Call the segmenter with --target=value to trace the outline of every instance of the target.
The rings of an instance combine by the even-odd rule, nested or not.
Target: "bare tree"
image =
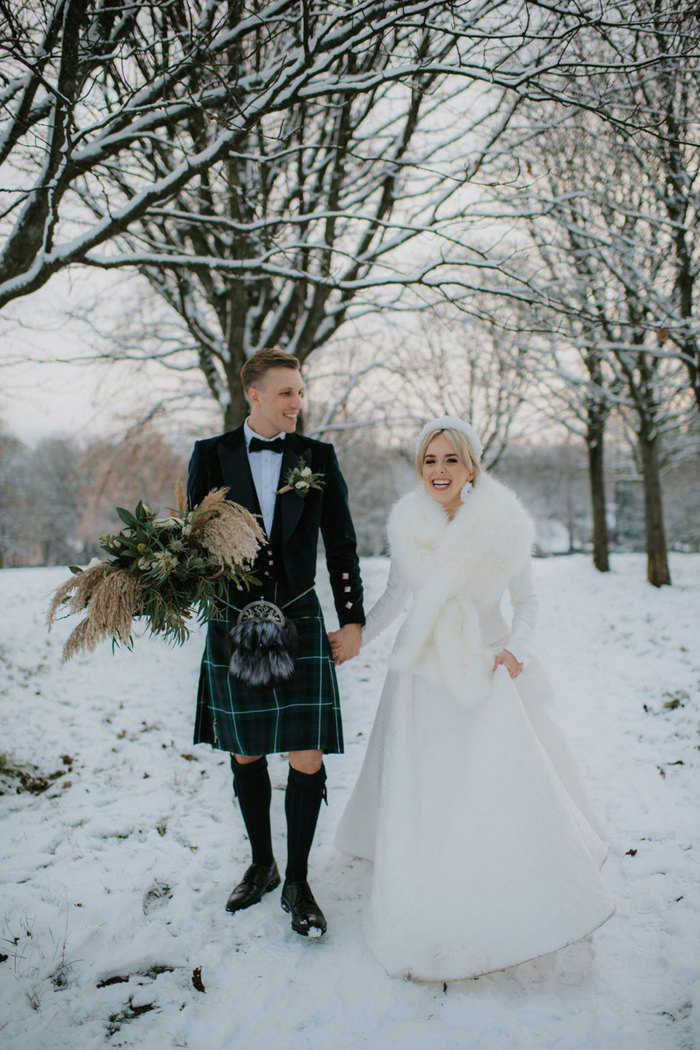
[[[21,441],[0,427],[0,568],[22,564],[23,547],[27,540],[27,522],[29,518],[27,506],[28,451]]]
[[[573,118],[552,106],[536,111],[530,106],[521,110],[533,149],[527,152],[529,172],[542,171],[540,143],[548,157],[552,158],[552,130],[562,123],[568,127],[571,186],[585,190],[586,180],[595,184],[594,194],[606,204],[610,234],[616,226],[621,260],[625,245],[636,238],[637,248],[664,259],[664,265],[645,266],[625,278],[636,284],[639,297],[647,299],[642,322],[653,338],[658,356],[674,357],[682,362],[696,406],[700,411],[700,345],[697,321],[698,306],[697,279],[700,264],[700,10],[696,5],[682,9],[670,0],[630,0],[619,9],[626,14],[618,28],[595,36],[594,50],[582,50],[583,37],[572,41],[571,56],[584,63],[597,56],[601,68],[586,81],[584,93],[580,79],[571,84],[582,110]],[[580,253],[596,236],[583,237],[574,248]],[[620,61],[618,73],[609,68],[613,55]],[[578,209],[577,198],[570,198],[570,211]]]
[[[520,414],[526,401],[529,376],[517,334],[483,320],[446,308],[426,311],[406,325],[375,326],[319,349],[308,362],[305,377],[310,397],[307,424],[311,432],[331,437],[342,447],[349,448],[361,441],[381,442],[413,462],[411,452],[416,433],[428,419],[449,414],[472,420],[482,439],[485,463],[492,469],[508,445],[531,431],[533,422]]]
[[[407,285],[458,296],[480,288],[479,274],[499,264],[456,239],[451,223],[477,175],[487,170],[495,145],[524,97],[555,98],[601,108],[585,84],[601,63],[567,58],[572,42],[582,30],[612,40],[628,0],[600,9],[599,3],[499,0],[454,3],[365,1],[320,4],[312,0],[173,0],[155,5],[147,0],[18,0],[4,3],[8,27],[2,47],[0,163],[9,173],[0,222],[7,237],[0,259],[0,306],[40,288],[58,271],[77,264],[107,269],[136,267],[184,324],[180,347],[168,346],[161,359],[182,368],[178,348],[200,369],[228,424],[241,417],[236,375],[245,356],[262,344],[277,343],[304,358],[351,316],[396,303]],[[645,58],[624,57],[630,71],[645,67]],[[607,58],[604,67],[620,69],[619,58]]]
[[[283,114],[265,114],[240,142],[238,151],[190,185],[119,240],[157,294],[182,322],[179,348],[155,335],[147,354],[174,368],[196,361],[228,427],[240,421],[246,410],[237,378],[245,358],[262,346],[281,345],[303,361],[346,322],[380,308],[391,309],[407,286],[424,288],[426,296],[446,278],[451,260],[481,268],[490,265],[476,253],[468,251],[447,232],[459,209],[450,203],[465,187],[464,158],[455,154],[455,142],[469,132],[482,137],[481,149],[506,122],[514,105],[500,89],[487,101],[478,80],[460,89],[466,111],[476,109],[479,114],[455,128],[448,123],[459,103],[455,97],[447,104],[437,85],[445,77],[434,72],[417,73],[398,85],[388,75],[392,55],[379,36],[363,52],[342,52],[333,64],[334,81],[341,86],[321,100],[300,100]],[[415,43],[420,62],[432,52],[451,54],[453,41],[439,41],[436,29],[425,29]],[[167,144],[140,157],[153,176],[172,168],[175,145]],[[143,331],[137,326],[125,339],[125,353],[144,356]],[[89,191],[84,202],[100,216],[109,205]],[[408,266],[407,245],[420,241]],[[406,38],[393,40],[393,47],[409,48]],[[375,85],[369,90],[362,86],[370,75]],[[114,259],[89,262],[112,267]],[[164,317],[157,332],[170,322]]]
[[[162,211],[186,185],[197,186],[197,196],[206,191],[206,173],[226,161],[234,171],[249,161],[270,167],[270,138],[279,130],[282,144],[275,162],[290,148],[302,167],[311,164],[307,190],[313,186],[313,157],[304,155],[292,129],[306,113],[330,108],[341,123],[360,115],[342,107],[361,94],[371,109],[378,86],[408,83],[421,92],[422,80],[460,71],[460,41],[478,33],[483,48],[466,59],[463,75],[507,90],[527,81],[521,54],[527,43],[522,37],[494,51],[484,40],[485,26],[514,26],[518,5],[480,1],[473,13],[466,5],[376,2],[323,4],[285,0],[173,0],[155,5],[145,0],[19,0],[2,4],[6,24],[0,42],[2,53],[0,163],[12,172],[2,214],[7,235],[0,266],[0,306],[41,286],[58,270],[78,262],[119,266],[154,262],[154,251],[145,251],[136,260],[99,256],[96,251],[146,218],[163,219]],[[206,264],[245,278],[245,261],[216,251]],[[87,193],[106,206],[98,217],[74,206]],[[556,44],[553,15],[543,30],[550,51]],[[336,119],[329,120],[326,131],[342,135]],[[182,252],[171,252],[173,264],[186,265]],[[239,201],[242,221],[251,202]],[[202,207],[184,220],[196,224]]]
[[[81,452],[76,442],[67,438],[49,438],[30,449],[8,433],[0,433],[0,567],[63,563],[81,560],[85,550],[78,533],[78,521],[81,511]]]
[[[544,396],[544,412],[563,410],[562,419],[585,438],[589,455],[595,564],[604,571],[608,567],[604,472],[604,439],[607,420],[614,409],[633,413],[644,482],[649,580],[658,585],[669,582],[660,487],[659,442],[664,432],[679,425],[688,409],[678,365],[685,371],[687,385],[698,404],[698,354],[695,281],[698,265],[698,195],[700,119],[700,13],[695,7],[682,10],[668,0],[633,0],[614,6],[620,16],[618,28],[594,29],[571,40],[568,69],[560,69],[572,107],[568,112],[543,92],[537,104],[527,99],[508,129],[509,156],[503,152],[496,196],[502,208],[501,219],[514,221],[522,235],[510,238],[520,251],[514,277],[525,277],[533,293],[529,367]],[[599,68],[584,80],[577,72],[594,59]],[[535,259],[527,259],[527,241],[535,246]]]
[[[94,547],[100,534],[114,530],[119,527],[114,510],[115,504],[132,509],[140,498],[152,507],[158,507],[165,511],[175,505],[174,485],[179,480],[185,483],[187,468],[186,458],[177,452],[154,426],[137,424],[132,426],[123,439],[117,442],[103,439],[89,442],[80,458],[79,469],[81,480],[81,515],[78,523],[80,536],[88,547]]]
[[[532,512],[537,526],[536,547],[541,553],[573,553],[588,549],[590,530],[590,506],[587,496],[585,455],[580,443],[567,433],[565,441],[529,443],[520,443],[506,450],[499,463],[497,476],[511,485]]]
[[[615,36],[623,66],[645,64],[645,72],[617,79],[606,75],[597,78],[609,97],[606,108],[610,121],[604,135],[613,142],[618,168],[631,185],[644,186],[644,198],[640,200],[646,222],[648,240],[668,259],[663,281],[647,285],[646,323],[656,328],[658,344],[666,354],[677,356],[684,366],[690,389],[700,412],[700,344],[697,319],[698,311],[697,277],[700,267],[700,46],[700,8],[681,11],[669,0],[632,0],[630,24]],[[629,112],[635,113],[636,128],[630,124]]]
[[[594,273],[586,252],[578,252],[574,232],[570,226],[558,242],[551,229],[551,214],[547,208],[547,220],[541,213],[527,214],[526,224],[537,252],[538,282],[548,301],[545,307],[538,301],[531,305],[528,319],[520,331],[521,344],[526,350],[523,367],[528,377],[528,401],[538,414],[581,438],[585,443],[587,453],[592,535],[592,556],[595,567],[602,572],[609,571],[609,539],[605,468],[605,441],[607,424],[611,413],[620,400],[621,381],[601,347],[601,331],[608,340],[613,337],[604,297],[600,300]],[[556,289],[555,297],[550,294],[550,289]],[[555,301],[559,309],[551,309]]]
[[[644,486],[648,580],[658,586],[670,582],[662,509],[659,445],[665,430],[677,427],[688,411],[678,358],[662,351],[657,312],[659,302],[674,302],[675,272],[666,249],[669,238],[653,187],[629,167],[626,145],[614,130],[580,117],[542,132],[538,138],[538,154],[529,161],[531,174],[540,173],[517,195],[538,257],[541,294],[555,320],[558,340],[568,351],[548,348],[540,363],[584,424],[590,453],[595,451],[601,473],[593,475],[594,457],[590,457],[594,509],[596,484],[602,490],[602,442],[605,419],[613,407],[633,413]]]

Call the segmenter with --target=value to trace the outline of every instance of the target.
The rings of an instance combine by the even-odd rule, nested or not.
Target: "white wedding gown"
[[[425,980],[459,979],[498,970],[553,951],[586,936],[608,919],[615,909],[598,871],[607,854],[574,759],[551,714],[551,689],[540,663],[533,657],[515,680],[499,666],[487,701],[472,707],[460,705],[448,690],[410,671],[388,671],[360,777],[339,824],[335,844],[344,851],[374,861],[371,895],[365,911],[365,936],[375,955],[390,974]],[[530,566],[509,583],[514,622],[508,632],[499,610],[483,628],[494,652],[505,646],[522,659],[531,638],[537,607]],[[399,614],[408,592],[393,562],[387,590],[368,616],[363,638],[368,642]]]

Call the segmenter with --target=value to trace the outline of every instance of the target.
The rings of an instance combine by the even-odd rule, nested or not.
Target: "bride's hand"
[[[334,632],[328,632],[328,637],[335,666],[338,666],[347,660],[351,659],[358,655],[362,642],[362,628],[360,624],[348,624]]]
[[[499,665],[505,666],[511,678],[517,677],[523,670],[524,664],[517,661],[516,657],[509,651],[504,649],[499,652],[495,658],[493,668],[494,672]]]

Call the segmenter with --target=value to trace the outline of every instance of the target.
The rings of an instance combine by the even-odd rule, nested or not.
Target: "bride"
[[[377,958],[391,975],[427,980],[459,979],[498,970],[558,949],[587,935],[607,920],[615,910],[598,871],[606,855],[576,764],[550,713],[551,691],[541,665],[529,652],[537,611],[530,560],[534,525],[512,492],[480,470],[481,444],[470,424],[445,416],[426,424],[418,438],[416,468],[423,483],[396,503],[387,522],[392,558],[387,588],[368,616],[362,644],[368,644],[399,615],[410,593],[413,601],[395,646],[359,779],[338,827],[336,842],[340,849],[374,862],[371,894],[365,914],[365,936]],[[499,609],[506,588],[510,595],[513,622],[508,626]],[[345,658],[340,641],[332,639],[337,663]]]

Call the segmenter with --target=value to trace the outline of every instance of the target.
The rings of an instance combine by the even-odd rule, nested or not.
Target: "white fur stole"
[[[392,557],[413,589],[415,598],[392,658],[394,668],[411,669],[432,680],[445,684],[463,706],[472,706],[485,700],[490,687],[494,654],[488,651],[482,636],[480,614],[496,605],[509,581],[528,559],[534,538],[534,525],[514,493],[483,472],[451,521],[441,506],[426,492],[423,484],[397,502],[388,519],[388,533]]]

